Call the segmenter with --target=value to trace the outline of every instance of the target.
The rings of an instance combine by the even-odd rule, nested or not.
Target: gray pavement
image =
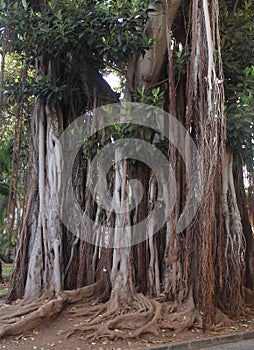
[[[149,348],[151,350],[211,350],[254,350],[254,331],[249,331],[247,332],[241,332],[227,335],[217,336],[196,340],[192,340],[185,342],[172,344],[167,344],[160,346]],[[138,349],[140,350],[145,350],[144,349]]]
[[[232,343],[221,345],[210,347],[203,348],[203,349],[208,350],[254,350],[254,340],[248,340],[244,341]]]

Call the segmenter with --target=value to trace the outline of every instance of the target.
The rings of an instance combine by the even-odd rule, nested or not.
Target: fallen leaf
[[[17,341],[21,339],[23,337],[23,333],[22,335],[15,337],[15,338]]]

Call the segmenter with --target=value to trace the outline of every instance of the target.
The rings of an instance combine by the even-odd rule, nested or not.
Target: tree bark
[[[85,109],[118,100],[118,95],[114,93],[102,77],[86,60],[70,61],[70,53],[51,60],[41,56],[37,61],[36,70],[37,81],[46,74],[52,83],[62,79],[65,75],[73,77],[78,76],[77,82],[84,102],[77,104],[78,96],[69,96],[63,97],[61,101],[57,98],[38,97],[36,103],[32,117],[31,154],[30,160],[31,164],[31,179],[28,189],[26,212],[19,240],[19,246],[14,269],[11,281],[8,299],[10,301],[23,297],[28,301],[36,300],[42,297],[47,298],[56,298],[64,287],[76,288],[77,284],[74,280],[76,275],[72,273],[75,265],[78,271],[77,264],[82,264],[82,259],[73,258],[75,249],[79,246],[80,240],[72,241],[70,245],[63,239],[64,233],[73,237],[71,233],[64,231],[60,218],[60,204],[58,200],[58,194],[62,186],[61,181],[62,161],[61,146],[58,139],[61,133],[68,124],[83,113]],[[74,182],[78,194],[85,191],[83,183]],[[83,157],[77,167],[82,168]],[[94,283],[95,273],[94,278],[87,283]],[[68,282],[69,276],[71,276],[72,283]],[[85,205],[83,198],[81,205]],[[81,174],[79,170],[79,181]]]
[[[237,204],[239,209],[243,231],[246,243],[245,258],[246,273],[245,278],[245,286],[250,289],[254,290],[254,246],[253,235],[251,225],[249,219],[247,203],[247,197],[245,192],[243,176],[243,166],[239,156],[235,155],[233,165],[233,174],[234,182],[236,193]]]

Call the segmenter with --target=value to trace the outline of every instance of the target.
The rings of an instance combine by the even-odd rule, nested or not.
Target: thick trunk
[[[127,85],[129,93],[135,93],[139,87],[146,86],[146,88],[150,88],[158,84],[163,78],[163,71],[165,74],[165,66],[167,54],[168,40],[171,34],[170,33],[176,13],[182,1],[178,0],[171,1],[167,0],[162,0],[155,3],[151,3],[148,7],[150,10],[150,14],[144,30],[145,35],[149,38],[154,39],[154,43],[151,49],[147,51],[144,56],[140,56],[138,57],[134,56],[128,67],[127,78]]]
[[[148,210],[147,206],[149,193],[149,184],[150,172],[144,164],[139,163],[134,166],[133,172],[135,169],[135,174],[140,180],[143,186],[143,197],[141,203],[138,205],[136,213],[137,213],[137,219],[136,217],[137,222],[140,222],[146,218],[148,214]],[[147,281],[148,255],[148,251],[147,242],[145,241],[140,243],[137,247],[137,254],[136,258],[137,264],[137,292],[141,292],[145,294],[147,290]]]
[[[39,298],[44,292],[48,298],[57,296],[62,289],[61,256],[61,234],[62,230],[59,215],[60,206],[57,200],[59,189],[61,185],[59,176],[60,172],[61,152],[60,146],[58,139],[60,132],[59,120],[55,110],[51,110],[48,105],[44,106],[42,101],[38,100],[38,106],[34,117],[36,121],[36,128],[38,132],[33,141],[38,145],[38,222],[32,235],[35,238],[30,242],[31,246],[31,257],[29,261],[27,278],[24,297],[34,299]]]
[[[127,180],[128,168],[127,160],[122,160],[121,154],[120,150],[116,150],[115,181],[114,193],[113,195],[115,208],[110,208],[116,212],[114,232],[114,245],[113,260],[111,274],[111,279],[112,289],[110,303],[110,308],[114,308],[131,303],[133,299],[134,289],[131,243],[131,228],[127,197],[129,196],[127,192],[128,184]]]
[[[92,278],[85,276],[81,278],[78,272],[84,263],[84,259],[89,257],[83,255],[78,257],[77,253],[80,246],[80,239],[64,229],[59,216],[60,211],[59,194],[61,190],[62,153],[59,137],[64,128],[87,108],[96,107],[100,104],[115,101],[118,97],[95,69],[84,60],[70,62],[70,55],[63,55],[64,57],[47,60],[47,58],[41,58],[37,60],[36,73],[37,79],[41,80],[41,76],[47,75],[53,84],[64,77],[63,71],[72,78],[78,76],[77,82],[83,98],[83,103],[77,104],[74,96],[70,95],[67,88],[67,95],[60,100],[53,96],[50,101],[45,97],[38,97],[32,118],[31,157],[31,178],[28,188],[26,211],[19,240],[19,246],[14,271],[12,278],[8,300],[12,300],[23,297],[27,300],[35,300],[41,297],[48,298],[55,298],[63,288],[74,288],[95,282],[95,271],[91,274]],[[85,208],[85,192],[83,155],[75,163],[73,183],[80,205]],[[89,275],[89,272],[82,271],[83,275]],[[87,264],[87,269],[91,271],[91,265]],[[68,72],[64,71],[68,66]],[[79,101],[79,94],[76,98]]]
[[[254,289],[254,246],[253,235],[251,225],[249,218],[248,211],[247,196],[245,192],[243,176],[243,166],[241,160],[239,156],[235,155],[233,165],[233,174],[236,193],[236,197],[241,219],[242,226],[246,244],[245,259],[246,270],[245,285],[247,288]]]
[[[224,235],[223,239],[224,251],[223,253],[225,258],[223,262],[223,283],[221,287],[220,299],[221,307],[232,314],[237,312],[242,302],[244,279],[245,265],[244,261],[245,245],[240,213],[238,207],[233,176],[233,157],[232,153],[226,153],[224,159],[222,171],[223,171],[222,201],[222,205],[224,224]]]

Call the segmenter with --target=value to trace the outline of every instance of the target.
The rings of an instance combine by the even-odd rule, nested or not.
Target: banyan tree
[[[223,65],[221,50],[218,0],[164,0],[148,3],[138,0],[120,1],[50,1],[3,1],[3,37],[6,52],[16,51],[21,55],[27,69],[34,67],[34,79],[28,89],[34,100],[33,112],[30,118],[30,142],[25,209],[18,239],[18,248],[7,301],[19,301],[1,311],[0,336],[22,333],[63,310],[69,304],[78,303],[78,317],[91,317],[89,322],[76,328],[74,332],[85,332],[88,337],[135,338],[146,332],[157,333],[162,329],[185,329],[194,325],[203,329],[215,328],[227,323],[228,318],[236,316],[243,308],[246,273],[246,244],[233,177],[233,156],[227,145]],[[103,73],[108,66],[119,71],[125,83],[124,98],[113,91],[103,78]],[[155,147],[169,166],[162,171],[149,166],[149,158],[139,156]],[[106,174],[94,160],[108,146],[113,147]],[[157,113],[163,116],[163,132],[155,125],[143,121]],[[91,126],[91,133],[85,137],[81,125],[75,122],[80,119]],[[134,158],[123,146],[122,139],[137,150]],[[107,113],[118,108],[111,124],[103,119]],[[126,119],[125,110],[137,111],[142,110],[135,118]],[[76,216],[75,204],[90,221],[84,221]],[[161,188],[156,173],[164,173]],[[106,197],[108,206],[96,199]],[[137,232],[134,228],[141,222],[145,222]],[[71,164],[70,176],[66,179],[67,168]],[[134,240],[134,235],[141,235],[142,239]],[[164,204],[164,209],[162,218],[159,211]],[[74,143],[77,135],[81,142]]]

